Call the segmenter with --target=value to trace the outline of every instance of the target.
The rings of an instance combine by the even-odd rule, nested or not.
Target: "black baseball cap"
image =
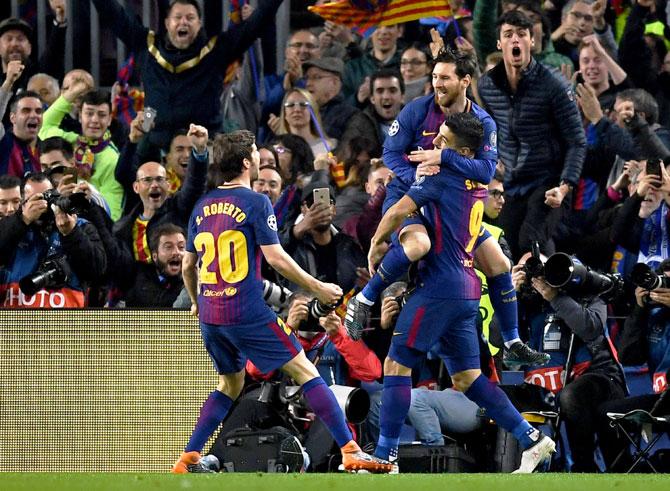
[[[0,37],[6,32],[12,30],[17,30],[22,31],[30,40],[33,34],[33,30],[31,26],[25,21],[21,19],[14,17],[10,17],[0,22]]]

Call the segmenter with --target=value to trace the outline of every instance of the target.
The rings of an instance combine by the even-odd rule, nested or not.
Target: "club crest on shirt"
[[[389,129],[389,136],[394,136],[398,133],[399,129],[399,124],[397,120],[394,120]]]
[[[278,230],[276,216],[273,214],[268,216],[267,220],[267,224],[270,229],[276,232]]]

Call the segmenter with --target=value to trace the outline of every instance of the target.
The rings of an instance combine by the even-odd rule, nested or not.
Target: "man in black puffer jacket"
[[[569,205],[564,199],[579,179],[586,151],[585,135],[573,93],[566,81],[546,67],[536,62],[531,56],[532,38],[532,22],[520,11],[509,11],[498,20],[499,37],[498,46],[503,52],[503,60],[480,79],[478,89],[485,109],[494,119],[500,133],[498,145],[499,157],[505,165],[505,181],[506,205],[500,217],[500,224],[505,231],[515,258],[530,250],[532,241],[538,241],[543,252],[548,255],[554,252],[552,237],[561,216],[561,207]]]

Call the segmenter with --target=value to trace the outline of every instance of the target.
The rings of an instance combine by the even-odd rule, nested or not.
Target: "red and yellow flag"
[[[367,29],[371,27],[393,25],[427,17],[444,16],[448,17],[452,15],[452,10],[448,0],[339,0],[334,2],[308,7],[309,10],[325,19],[344,26]]]

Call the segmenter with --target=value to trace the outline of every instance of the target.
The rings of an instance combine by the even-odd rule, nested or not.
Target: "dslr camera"
[[[19,284],[21,291],[27,296],[32,296],[42,289],[55,289],[63,287],[66,283],[71,275],[71,269],[64,254],[60,254],[53,256],[47,257],[44,262],[40,265],[36,271],[20,279]]]
[[[336,304],[328,305],[323,304],[318,299],[314,298],[308,303],[308,318],[300,324],[299,330],[307,332],[321,332],[326,330],[319,324],[319,318],[326,316],[331,312],[334,311],[337,306]]]
[[[74,193],[69,196],[63,196],[55,189],[50,189],[43,192],[43,197],[47,204],[49,209],[51,209],[51,205],[57,205],[65,214],[73,214],[80,213],[88,208],[89,204],[87,199],[85,193]]]
[[[634,285],[648,291],[652,291],[661,288],[670,288],[670,278],[661,273],[660,274],[655,271],[648,265],[644,263],[638,263],[633,268],[631,274],[631,280]],[[648,296],[644,296],[643,300],[645,304],[656,304],[650,300]]]

